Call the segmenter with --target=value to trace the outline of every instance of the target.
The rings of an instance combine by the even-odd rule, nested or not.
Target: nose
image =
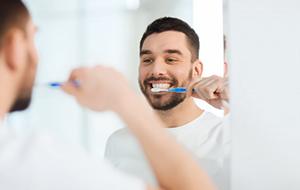
[[[162,59],[156,59],[154,63],[153,64],[152,71],[152,75],[155,76],[163,76],[167,74],[167,63],[166,65]]]

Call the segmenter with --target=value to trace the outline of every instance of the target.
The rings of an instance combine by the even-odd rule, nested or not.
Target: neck
[[[181,103],[175,107],[169,110],[165,111],[156,111],[159,116],[166,126],[169,128],[177,127],[188,123],[193,120],[200,116],[203,112],[195,103],[192,97],[188,97],[190,98],[187,98]]]

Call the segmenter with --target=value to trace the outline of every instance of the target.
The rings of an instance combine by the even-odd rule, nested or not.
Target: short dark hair
[[[181,32],[185,34],[188,40],[188,42],[191,48],[192,60],[198,59],[199,57],[199,51],[200,45],[199,38],[196,32],[185,22],[184,21],[177,18],[169,17],[164,17],[158,19],[154,21],[149,25],[148,26],[141,39],[140,44],[140,52],[142,49],[142,47],[145,40],[148,36],[154,33],[159,33],[167,31],[176,31]]]
[[[27,23],[30,17],[30,14],[24,3],[20,0],[0,0],[0,45],[6,32],[10,29],[15,27],[17,28],[25,31]]]

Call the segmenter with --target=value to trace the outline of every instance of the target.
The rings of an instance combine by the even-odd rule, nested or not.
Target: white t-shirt
[[[220,118],[208,112],[204,112],[203,114],[194,120],[183,126],[166,129],[173,134],[178,141],[191,151],[201,166],[213,180],[218,188],[219,189],[229,189],[229,162],[230,140],[230,129],[226,118]],[[151,184],[158,184],[152,170],[134,136],[130,134],[130,131],[125,128],[119,130],[112,134],[108,140],[106,148],[105,157],[117,168],[127,172],[135,176],[139,176],[147,182]]]
[[[64,145],[48,135],[36,134],[32,134],[18,139],[11,130],[2,126],[0,120],[0,189],[3,190],[145,190],[146,186],[141,180],[128,176],[112,167],[110,163],[90,156],[78,147],[73,147]]]

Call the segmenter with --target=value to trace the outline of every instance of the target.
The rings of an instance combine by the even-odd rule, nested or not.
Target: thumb
[[[198,78],[193,79],[190,83],[188,87],[188,91],[192,93],[191,94],[194,98],[198,98],[200,97],[194,88],[197,84],[198,86],[198,83],[204,78],[200,77],[196,77]]]
[[[66,93],[73,96],[77,96],[78,94],[78,88],[76,88],[72,82],[68,81],[68,82],[63,83],[61,87],[62,90]]]

